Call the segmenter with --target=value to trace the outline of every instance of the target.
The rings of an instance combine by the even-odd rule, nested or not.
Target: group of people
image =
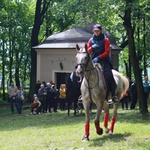
[[[23,102],[25,94],[24,90],[23,90],[22,86],[19,86],[19,89],[16,85],[15,87],[13,80],[10,84],[9,88],[8,89],[8,94],[10,103],[11,111],[12,115],[14,112],[14,104],[15,104],[18,115],[22,115],[22,110]]]
[[[58,106],[59,103],[59,108],[62,112],[63,111],[69,108],[70,110],[71,105],[74,104],[74,109],[78,108],[77,107],[77,104],[78,98],[81,94],[80,89],[81,82],[79,77],[77,77],[75,71],[73,71],[70,75],[66,77],[66,81],[60,85],[59,89],[57,89],[55,83],[54,83],[51,81],[45,84],[45,82],[40,83],[40,82],[38,79],[36,86],[36,94],[34,94],[33,98],[34,98],[33,102],[31,106],[31,114],[33,114],[33,110],[35,109],[37,114],[39,114],[49,112],[57,112]]]
[[[130,105],[130,109],[135,109],[137,104],[138,95],[136,81],[134,78],[134,80],[130,85],[129,89],[121,100],[122,105],[122,109],[124,109],[124,103],[127,110],[128,108],[128,102],[132,103]],[[143,83],[144,93],[144,99],[146,103],[147,106],[146,107],[148,106],[148,99],[150,91],[150,82],[148,81],[148,77],[146,76],[145,75]]]
[[[57,102],[59,95],[59,90],[57,89],[55,84],[50,82],[49,81],[46,85],[45,82],[41,83],[40,83],[39,79],[36,85],[36,92],[37,90],[36,94],[33,95],[33,99],[34,99],[32,104],[31,105],[31,114],[33,114],[34,109],[36,109],[36,113],[38,114],[50,112],[57,112]]]

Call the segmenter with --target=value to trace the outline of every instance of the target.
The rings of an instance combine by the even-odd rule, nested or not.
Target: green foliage
[[[0,11],[0,26],[2,38],[0,41],[0,52],[2,53],[3,49],[6,53],[2,55],[0,55],[4,58],[5,72],[5,77],[8,81],[11,72],[12,73],[12,77],[14,80],[15,70],[15,69],[19,68],[19,74],[20,80],[23,84],[26,80],[29,80],[30,64],[30,45],[31,31],[33,23],[34,10],[32,9],[36,6],[33,7],[34,3],[30,1],[19,2],[17,1],[5,1],[3,8]],[[10,64],[10,61],[11,60],[12,60],[12,64]],[[12,70],[10,70],[10,65],[12,65],[11,66]]]
[[[106,0],[104,1],[98,0],[48,0],[42,0],[42,8],[45,4],[48,8],[42,18],[44,20],[40,28],[40,31],[38,37],[40,44],[49,36],[55,33],[60,32],[78,25],[87,25],[88,23],[95,22],[99,23],[113,34],[116,40],[118,46],[127,41],[127,35],[123,25],[123,21],[121,17],[124,17],[124,13],[126,9],[125,6],[126,0]],[[7,81],[9,79],[11,72],[13,80],[16,74],[15,69],[18,68],[19,70],[19,78],[22,83],[29,83],[30,73],[31,68],[30,45],[31,34],[34,20],[35,13],[36,1],[34,0],[1,0],[0,5],[0,45],[0,53],[1,58],[4,58],[5,72],[5,76]],[[143,69],[146,65],[146,68],[150,66],[150,60],[149,45],[150,41],[149,36],[150,36],[149,29],[150,29],[149,24],[150,2],[149,0],[136,0],[131,2],[134,3],[132,7],[132,21],[134,30],[134,34],[136,46],[136,51],[139,58],[140,64],[140,68]],[[120,64],[121,72],[126,73],[124,62],[129,62],[128,57],[128,47],[126,46],[120,54]],[[2,72],[2,63],[0,63],[0,72]],[[144,30],[144,18],[145,20],[146,27]],[[138,38],[138,27],[140,34]],[[144,38],[146,45],[143,44]],[[144,59],[146,60],[146,64],[144,63]]]

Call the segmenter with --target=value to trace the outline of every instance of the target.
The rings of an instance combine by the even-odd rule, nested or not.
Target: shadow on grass
[[[73,111],[72,109],[69,117],[67,114],[67,111],[60,111],[56,113],[46,113],[39,115],[30,115],[30,111],[28,110],[23,110],[23,116],[19,116],[16,114],[10,114],[10,109],[8,108],[1,108],[0,111],[0,129],[3,130],[16,130],[24,128],[32,128],[36,127],[43,128],[47,128],[63,126],[72,126],[80,124],[84,125],[84,121],[85,117],[84,116],[84,112],[81,114],[79,114],[75,117],[74,118]],[[148,119],[143,119],[143,118],[138,111],[139,110],[130,111],[132,110],[124,111],[119,110],[118,113],[119,111],[117,118],[117,122],[129,122],[134,124],[137,123],[145,124],[149,123]],[[92,121],[95,117],[96,110],[93,110],[93,112],[90,117],[91,121],[91,124],[94,122]],[[103,114],[102,112],[101,119],[101,124],[103,120]],[[103,137],[106,138],[110,138],[108,137]],[[117,138],[116,134],[115,137]],[[114,140],[116,139],[114,138],[113,138]]]
[[[131,136],[131,133],[126,133],[122,134],[120,134],[106,135],[102,136],[104,137],[92,139],[90,142],[90,146],[92,147],[93,146],[98,147],[102,146],[107,142],[108,144],[108,141],[116,143],[121,141],[125,141],[127,139],[125,138]]]
[[[4,108],[0,110],[0,126],[1,132],[3,129],[3,131],[7,130],[8,131],[13,130],[17,130],[25,128],[32,128],[36,127],[41,128],[47,128],[63,126],[72,126],[80,123],[83,124],[84,124],[84,112],[83,114],[79,114],[75,117],[73,114],[73,110],[71,111],[70,116],[67,115],[67,111],[59,111],[56,113],[44,113],[40,115],[30,115],[30,111],[28,110],[23,110],[23,114],[24,115],[20,116],[15,113],[13,114],[9,113],[9,108]]]
[[[124,110],[126,111],[119,112],[117,116],[117,120],[118,122],[122,122],[126,121],[124,122],[134,123],[132,124],[137,123],[142,123],[142,124],[150,122],[148,121],[150,118],[150,113],[143,115],[140,114],[139,110]]]

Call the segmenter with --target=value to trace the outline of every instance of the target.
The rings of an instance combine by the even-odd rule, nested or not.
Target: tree
[[[144,97],[144,91],[142,83],[142,79],[141,72],[139,66],[139,62],[137,58],[135,45],[134,36],[134,31],[131,21],[131,14],[133,5],[135,5],[134,1],[132,0],[126,0],[126,8],[125,13],[123,17],[121,17],[123,20],[124,21],[123,24],[126,30],[128,38],[129,52],[131,59],[131,61],[133,65],[133,69],[135,77],[136,82],[137,84],[137,88],[139,100],[139,104],[140,112],[143,113],[147,113],[148,111],[146,103]]]
[[[3,7],[0,10],[0,32],[1,30],[0,37],[0,53],[3,55],[0,55],[2,63],[1,64],[2,79],[3,95],[3,100],[5,100],[5,90],[6,82],[8,86],[11,79],[15,81],[18,87],[21,83],[23,86],[27,79],[29,72],[30,68],[29,51],[30,43],[29,41],[31,32],[29,31],[29,27],[31,26],[33,22],[31,9],[28,4],[29,0],[24,1],[26,2],[6,1],[4,0],[1,6]],[[28,69],[24,69],[27,68],[28,66]]]
[[[34,22],[32,31],[31,40],[31,65],[30,82],[30,97],[33,97],[31,96],[35,93],[36,81],[36,73],[37,55],[35,49],[33,47],[38,45],[39,44],[39,40],[38,40],[40,28],[44,20],[49,4],[50,1],[47,2],[46,0],[37,0],[35,14]]]

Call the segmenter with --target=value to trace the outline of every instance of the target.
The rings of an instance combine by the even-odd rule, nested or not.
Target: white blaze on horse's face
[[[85,47],[83,48],[79,48],[78,46],[77,51],[78,51],[76,57],[77,61],[77,65],[76,74],[80,77],[82,77],[84,75],[84,71],[86,66],[88,57],[87,56],[87,52]]]

